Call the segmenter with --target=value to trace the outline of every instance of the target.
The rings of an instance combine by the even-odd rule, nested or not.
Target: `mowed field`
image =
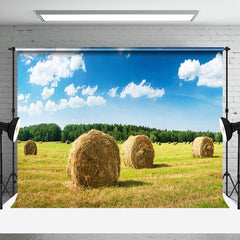
[[[119,181],[117,186],[94,189],[73,188],[66,174],[66,168],[68,160],[69,151],[72,145],[52,142],[37,143],[38,151],[38,155],[34,156],[24,156],[23,151],[24,142],[18,144],[18,195],[13,207],[24,208],[223,208],[227,207],[222,196],[222,144],[218,145],[214,145],[214,157],[204,159],[191,157],[191,145],[180,143],[175,146],[171,144],[154,145],[155,153],[154,168],[148,169],[134,169],[126,167],[122,163]],[[121,152],[121,144],[119,146]]]

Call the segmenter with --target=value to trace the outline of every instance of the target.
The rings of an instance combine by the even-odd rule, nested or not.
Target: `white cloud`
[[[53,81],[51,85],[51,87],[57,87],[58,85],[58,81]]]
[[[43,105],[41,101],[37,101],[36,103],[31,103],[28,109],[28,114],[31,115],[40,115],[42,113],[43,109]]]
[[[138,85],[133,82],[129,83],[123,90],[120,95],[121,98],[125,98],[127,96],[125,95],[130,95],[134,98],[145,96],[149,98],[153,98],[162,97],[165,93],[165,92],[164,88],[160,89],[156,88],[157,89],[152,88],[150,84],[146,85],[145,86],[146,80],[142,80],[140,84]]]
[[[34,61],[33,55],[25,54],[20,54],[20,57],[23,59],[21,61],[25,63],[25,65],[30,65],[32,61],[33,59]]]
[[[71,70],[74,71],[80,68],[85,72],[86,72],[86,68],[85,63],[82,57],[84,55],[82,54],[76,54],[78,55],[74,55],[71,57],[70,66]]]
[[[79,108],[83,107],[86,103],[84,99],[80,98],[77,96],[73,97],[71,97],[68,102],[68,105],[72,108]]]
[[[182,62],[181,64],[178,71],[178,75],[180,79],[184,79],[186,81],[193,81],[199,73],[200,68],[200,64],[198,60],[193,60],[187,59],[189,60],[185,60],[183,64]]]
[[[114,98],[115,96],[116,98],[116,94],[117,90],[119,87],[115,87],[117,88],[113,88],[108,91],[108,95]]]
[[[45,87],[44,86],[43,92],[41,94],[43,98],[43,99],[47,99],[48,98],[54,94],[54,88],[47,89],[49,88]]]
[[[197,87],[198,86],[217,87],[221,87],[222,83],[223,69],[222,70],[223,62],[222,56],[219,52],[214,59],[204,64],[200,64],[198,60],[185,60],[185,62],[180,65],[178,73],[179,78],[184,80],[185,81],[192,81],[196,79],[198,77]]]
[[[24,99],[25,98],[24,94],[19,94],[18,97],[18,101],[20,101]]]
[[[82,95],[93,95],[96,91],[98,88],[97,84],[96,86],[92,88],[89,86],[86,88],[82,90]]]
[[[222,86],[223,70],[223,62],[222,55],[219,53],[218,53],[215,58],[208,62],[200,66],[199,79],[197,83],[197,86],[217,87],[221,87]]]
[[[25,65],[30,65],[31,61],[29,58],[25,63]]]
[[[18,96],[18,101],[23,101],[23,99],[25,103],[27,103],[30,96],[30,93],[26,94],[28,95],[20,94]]]
[[[84,100],[84,99],[77,96],[73,97],[70,97],[69,101],[66,100],[68,99],[61,99],[58,104],[53,101],[50,100],[46,103],[45,108],[46,111],[55,112],[59,110],[66,109],[67,107],[74,108],[81,108],[87,105],[90,106],[101,105],[105,103],[106,101],[103,97],[99,96],[88,96],[87,100]]]
[[[54,101],[48,100],[48,101],[45,105],[45,110],[48,112],[56,112],[57,111],[59,107]]]
[[[28,107],[26,106],[22,106],[18,105],[18,112],[21,113],[21,112],[24,113],[28,112]]]
[[[60,78],[65,78],[72,77],[75,71],[79,69],[86,71],[85,63],[83,59],[83,54],[62,54],[58,53],[56,54],[50,54],[47,58],[46,60],[38,61],[36,65],[28,69],[28,72],[30,72],[30,77],[29,82],[33,84],[42,85],[40,86],[45,86],[52,82],[56,85],[56,82],[60,81]]]
[[[58,107],[59,111],[60,110],[64,109],[68,107],[68,101],[65,99],[61,99],[59,104]]]
[[[79,85],[76,89],[74,86],[74,84],[71,84],[65,88],[64,92],[66,92],[68,96],[74,96],[80,88]]]
[[[88,96],[87,101],[86,105],[87,104],[89,106],[101,105],[106,103],[106,101],[103,97],[99,96]]]

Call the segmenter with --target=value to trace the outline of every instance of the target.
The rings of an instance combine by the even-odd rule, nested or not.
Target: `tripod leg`
[[[240,148],[239,150],[240,145],[239,147],[240,141],[240,130],[238,130],[238,166],[237,166],[238,168],[237,177],[238,193],[238,207],[236,208],[240,209],[240,183],[239,185],[240,181]]]

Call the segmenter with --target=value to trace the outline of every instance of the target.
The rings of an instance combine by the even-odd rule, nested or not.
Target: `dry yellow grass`
[[[167,208],[212,207],[227,207],[222,196],[222,145],[215,145],[214,158],[191,158],[192,148],[190,144],[179,143],[175,146],[165,143],[161,145],[153,144],[155,152],[154,168],[148,169],[134,169],[121,165],[121,172],[118,184],[117,186],[98,188],[100,189],[73,189],[69,188],[69,181],[66,174],[66,168],[69,152],[71,145],[55,143],[54,142],[41,144],[37,143],[38,151],[38,155],[34,156],[24,156],[23,151],[23,146],[23,142],[18,145],[18,197],[13,207],[50,208],[68,208],[72,207],[85,208],[97,207],[104,208]],[[121,152],[121,143],[119,146]]]

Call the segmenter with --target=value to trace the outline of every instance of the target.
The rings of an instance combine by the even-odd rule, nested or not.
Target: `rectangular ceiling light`
[[[191,22],[197,15],[199,11],[149,11],[144,11],[36,11],[37,16],[44,22]]]

